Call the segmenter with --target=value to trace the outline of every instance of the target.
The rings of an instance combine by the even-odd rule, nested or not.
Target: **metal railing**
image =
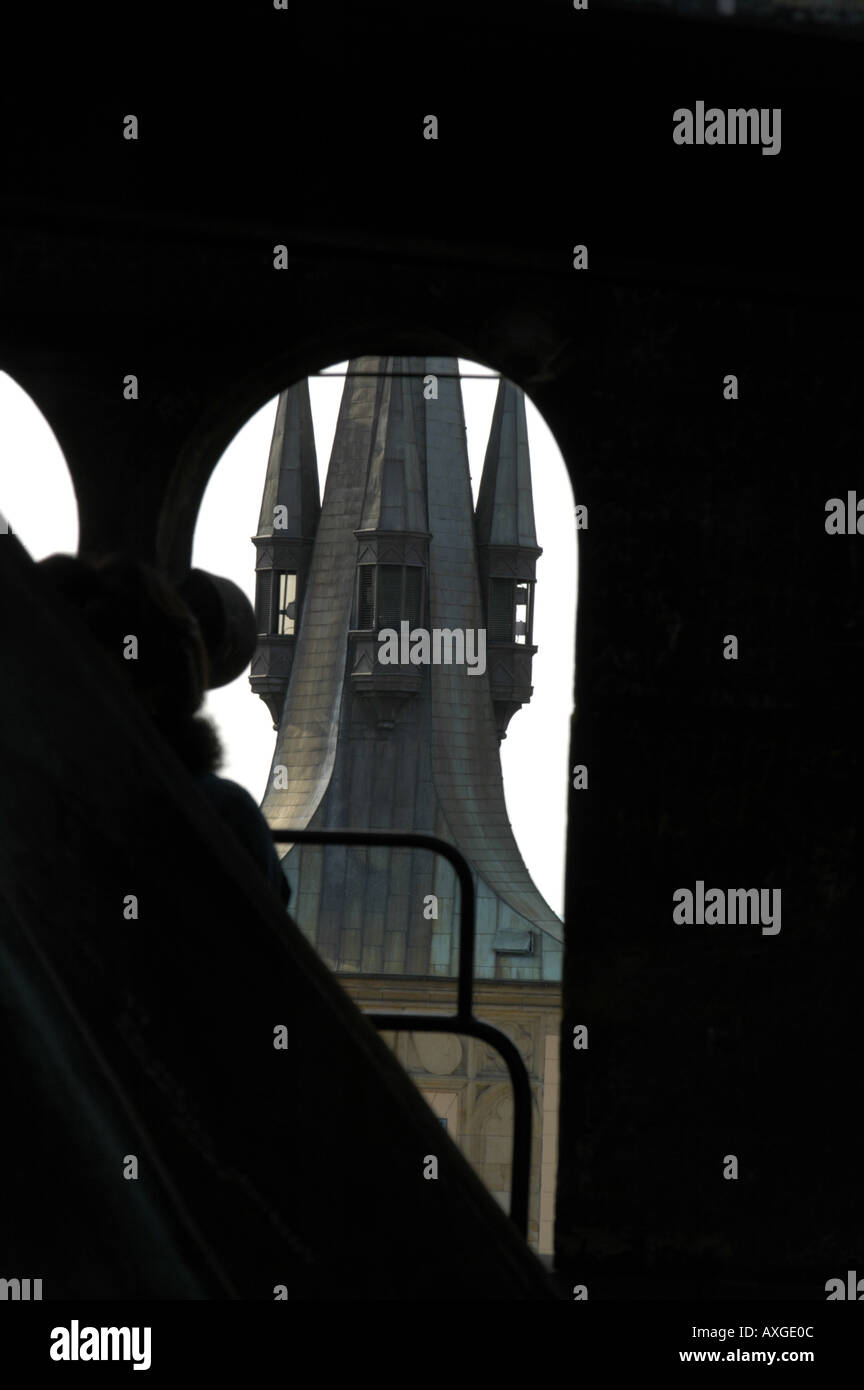
[[[380,1031],[447,1032],[475,1037],[488,1043],[503,1057],[509,1072],[514,1094],[514,1127],[512,1157],[510,1216],[523,1238],[527,1238],[531,1136],[531,1093],[527,1068],[515,1044],[500,1030],[476,1018],[473,1013],[473,996],[476,913],[474,884],[470,868],[464,856],[452,845],[431,835],[394,831],[310,830],[272,830],[272,838],[276,843],[408,848],[426,850],[446,858],[454,868],[460,885],[460,913],[457,1008],[453,1015],[365,1013]]]

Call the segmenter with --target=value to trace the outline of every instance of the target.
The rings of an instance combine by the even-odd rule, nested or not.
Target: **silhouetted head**
[[[230,683],[248,668],[258,643],[257,626],[254,609],[245,594],[233,581],[200,569],[192,568],[179,586],[179,593],[198,621],[206,649],[208,666],[207,685],[211,689]]]
[[[217,733],[208,720],[196,717],[208,685],[208,656],[197,619],[170,583],[150,565],[123,556],[83,557],[53,555],[40,563],[40,568],[63,597],[77,608],[88,629],[113,660],[165,737],[194,772],[214,771],[222,758]]]

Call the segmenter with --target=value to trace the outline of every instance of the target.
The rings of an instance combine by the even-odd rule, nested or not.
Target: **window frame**
[[[270,631],[271,635],[283,638],[296,638],[299,619],[299,599],[300,595],[299,574],[297,570],[283,570],[275,569],[272,574],[274,579],[271,596],[271,614]],[[284,621],[292,624],[292,632],[281,631],[281,625],[283,620],[282,599],[283,580],[288,580],[292,576],[294,580],[294,592],[293,599],[289,599],[288,604],[293,602],[295,613],[293,618],[284,617]]]
[[[378,633],[382,628],[380,613],[380,581],[381,571],[385,569],[397,569],[401,571],[399,590],[399,617],[396,622],[408,621],[411,626],[423,626],[425,617],[426,591],[426,565],[397,562],[363,561],[356,566],[353,620],[353,630]],[[374,569],[372,596],[372,622],[370,626],[361,626],[361,572],[365,569]],[[408,571],[419,572],[420,579],[416,614],[408,614]]]
[[[487,641],[491,645],[530,647],[533,645],[534,595],[536,580],[527,578],[492,574],[488,579],[486,613],[487,611],[487,629],[493,614],[493,585],[507,585],[509,592],[509,634],[506,638],[501,636],[494,636],[487,630]],[[524,635],[516,633],[517,607],[522,606],[518,598],[518,591],[523,586],[527,591],[527,609]]]

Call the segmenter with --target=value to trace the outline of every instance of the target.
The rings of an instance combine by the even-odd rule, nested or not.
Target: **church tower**
[[[307,393],[298,386],[280,398],[256,545],[262,614],[266,621],[252,682],[277,719],[276,749],[262,809],[272,828],[399,829],[433,834],[459,847],[471,866],[477,890],[476,980],[479,1015],[514,1030],[541,1096],[551,1036],[557,1046],[563,926],[533,883],[512,834],[504,794],[498,742],[513,714],[531,696],[531,628],[537,547],[523,398],[510,383],[500,383],[478,502],[474,515],[457,360],[449,357],[360,357],[349,364],[319,517]],[[292,914],[315,948],[360,1004],[449,1009],[458,959],[458,888],[451,865],[426,850],[293,845],[281,861],[292,888]],[[507,1133],[509,1093],[503,1062],[475,1043],[396,1033],[393,1046],[491,1186],[505,1200],[501,1145]],[[452,645],[412,661],[403,641],[394,660],[384,661],[380,633],[445,632]],[[294,628],[280,632],[282,609],[267,587],[286,574],[296,574]],[[272,510],[283,498],[288,509],[282,539],[272,527]],[[472,1102],[484,1067],[488,1070],[487,1111]],[[533,1230],[539,1233],[540,1153],[537,1147]],[[487,1174],[487,1138],[498,1158]]]

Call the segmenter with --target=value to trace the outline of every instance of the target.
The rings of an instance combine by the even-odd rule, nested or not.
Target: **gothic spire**
[[[481,480],[476,511],[477,540],[479,544],[535,548],[537,544],[531,482],[531,474],[524,395],[516,386],[502,378],[499,384]]]
[[[320,513],[320,499],[318,473],[308,381],[305,379],[280,393],[268,462],[257,533],[260,538],[274,535],[274,519],[276,534],[286,537],[309,539],[314,537]],[[277,516],[276,507],[284,507],[286,512]]]
[[[425,532],[427,528],[423,394],[424,362],[422,358],[384,357],[377,360],[383,374],[379,381],[372,432],[372,441],[360,530],[404,532]]]

